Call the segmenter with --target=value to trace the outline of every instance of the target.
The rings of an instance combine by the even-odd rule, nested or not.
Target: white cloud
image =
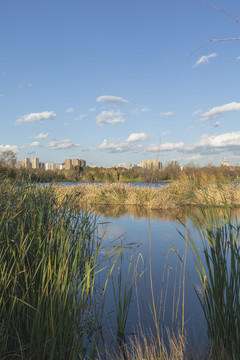
[[[97,109],[93,107],[89,109],[89,112],[93,112]]]
[[[199,109],[193,112],[192,113],[193,116],[197,115],[203,110]]]
[[[75,121],[79,121],[88,116],[87,114],[81,114],[83,115],[79,115],[79,116],[75,118]]]
[[[71,107],[68,108],[68,110],[67,108],[65,112],[67,113],[71,113],[75,110]]]
[[[52,111],[43,111],[45,112],[37,113],[30,113],[23,116],[18,119],[15,123],[17,125],[24,124],[22,123],[37,122],[41,122],[45,120],[51,119],[52,120],[57,115]]]
[[[159,116],[170,116],[174,114],[174,112],[170,111],[168,112],[164,112],[159,114]]]
[[[111,103],[117,105],[121,105],[129,102],[129,101],[121,97],[114,96],[108,95],[103,95],[105,96],[100,96],[95,100],[99,102],[104,102]]]
[[[184,143],[182,142],[175,143],[167,142],[166,143],[160,144],[153,144],[147,147],[144,151],[146,153],[152,152],[165,151],[180,150],[184,148]]]
[[[3,94],[0,94],[0,98],[3,97]]]
[[[192,66],[195,68],[201,64],[205,64],[209,63],[209,59],[212,58],[216,57],[217,55],[216,53],[212,53],[212,54],[202,56],[202,57],[197,60],[197,62]]]
[[[121,142],[119,142],[109,141],[105,139],[100,145],[94,148],[89,149],[92,150],[103,150],[108,152],[111,153],[123,152],[132,151],[134,152],[142,148],[142,145],[140,144],[133,144],[125,141]]]
[[[227,112],[236,111],[240,111],[240,103],[234,102],[220,106],[214,107],[208,111],[202,114],[202,121],[211,120],[219,117],[223,114]]]
[[[49,137],[50,135],[50,133],[47,133],[43,134],[45,133],[40,133],[40,134],[34,137],[30,137],[30,139],[38,139],[43,140]]]
[[[126,142],[135,142],[144,141],[149,139],[149,136],[145,133],[132,133],[126,140]]]
[[[32,142],[29,146],[31,147],[40,146],[40,142],[36,141]]]
[[[195,154],[197,155],[193,155],[189,157],[187,157],[183,160],[188,161],[192,161],[201,159],[203,156],[199,154]]]
[[[228,151],[238,154],[240,150],[240,131],[238,132],[225,133],[217,135],[211,135],[205,134],[197,141],[189,145],[184,145],[184,142],[172,143],[169,142],[161,144],[153,144],[147,147],[144,151],[145,153],[156,152],[168,151],[176,150],[181,153],[191,153],[191,157],[184,159],[189,160],[200,159],[201,155],[219,154],[222,152],[226,153]]]
[[[72,148],[79,147],[82,145],[80,144],[76,144],[71,141],[73,140],[66,139],[65,140],[61,140],[51,141],[49,145],[49,148],[55,150],[64,150]]]
[[[49,133],[45,133],[44,135],[44,133],[40,133],[40,134],[36,136],[36,139],[42,139],[40,140],[45,139],[51,135]]]
[[[125,122],[125,118],[124,118],[122,113],[118,110],[119,111],[110,110],[112,111],[102,111],[97,117],[97,123],[99,126],[103,126],[105,124],[115,124]]]
[[[20,89],[24,86],[21,84],[19,84],[18,87]]]
[[[200,152],[206,154],[215,152],[228,151],[226,150],[233,151],[237,149],[240,150],[240,132],[232,132],[230,133],[225,133],[218,135],[211,135],[206,134],[201,137],[199,141],[196,142],[191,145],[185,147],[185,151],[190,152]]]
[[[0,150],[1,152],[5,151],[9,151],[10,150],[14,152],[19,152],[19,150],[18,146],[14,145],[0,145]]]
[[[121,152],[125,152],[130,151],[135,152],[140,149],[142,149],[142,145],[140,144],[135,144],[138,142],[144,141],[149,139],[148,135],[144,133],[133,133],[129,135],[129,136],[126,140],[120,141],[109,141],[105,139],[100,145],[94,148],[89,149],[92,150],[103,150],[107,151],[111,153]]]

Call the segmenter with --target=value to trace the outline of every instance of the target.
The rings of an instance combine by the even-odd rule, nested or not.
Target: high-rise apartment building
[[[152,168],[155,169],[162,169],[162,163],[160,162],[156,159],[152,161]]]
[[[86,167],[86,161],[82,159],[80,159],[80,166],[83,167],[81,168]]]
[[[146,160],[142,160],[141,165],[142,168],[147,168]]]
[[[22,161],[22,166],[25,168],[30,168],[31,167],[31,163],[29,158],[23,158]]]
[[[32,158],[32,168],[37,169],[39,168],[39,158]]]
[[[68,170],[72,168],[72,160],[70,159],[65,159],[65,170]]]
[[[176,160],[172,160],[171,163],[171,165],[175,167],[175,166],[179,165],[178,164]]]
[[[156,159],[154,160],[149,159],[147,160],[142,160],[142,168],[149,169],[162,169],[162,163],[160,162]]]
[[[45,170],[54,170],[54,164],[52,163],[45,163]]]
[[[81,166],[81,162],[80,159],[73,159],[72,164],[73,167],[77,166]]]
[[[61,170],[65,169],[64,168],[64,164],[60,163],[58,164],[56,164],[56,169]]]
[[[66,161],[70,161],[72,162],[71,165],[70,169],[72,167],[78,166],[82,167],[82,168],[86,166],[86,161],[82,159],[74,159],[72,160],[68,159],[66,160],[65,161],[65,170],[66,168]],[[68,168],[69,170],[69,167]]]

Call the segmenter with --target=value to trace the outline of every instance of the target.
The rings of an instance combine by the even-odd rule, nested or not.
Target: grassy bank
[[[78,203],[92,205],[109,205],[113,204],[120,205],[144,206],[150,209],[171,209],[179,207],[194,206],[200,204],[210,204],[214,201],[215,206],[222,206],[226,203],[231,206],[236,207],[240,206],[240,186],[232,184],[219,184],[217,183],[195,184],[185,180],[180,180],[162,188],[132,186],[132,185],[120,183],[112,183],[99,185],[93,184],[84,184],[70,187],[56,186],[56,190],[60,196],[64,197],[67,194],[72,197]]]

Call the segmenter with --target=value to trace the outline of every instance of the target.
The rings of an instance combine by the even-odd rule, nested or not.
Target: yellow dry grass
[[[96,205],[108,205],[141,206],[150,209],[173,209],[179,207],[193,206],[201,204],[211,204],[217,206],[222,206],[226,203],[233,207],[240,207],[240,185],[236,185],[231,183],[227,184],[209,183],[199,186],[190,183],[186,181],[179,181],[161,188],[133,186],[129,184],[120,183],[90,184],[83,184],[67,187],[56,185],[57,190],[60,198],[67,196],[71,197],[73,201],[90,206]]]

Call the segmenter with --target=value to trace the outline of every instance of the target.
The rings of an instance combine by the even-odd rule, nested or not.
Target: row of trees
[[[106,168],[100,167],[92,168],[88,167],[84,168],[77,166],[69,170],[59,170],[47,171],[44,169],[27,169],[20,167],[16,167],[17,160],[15,154],[11,151],[4,151],[0,157],[0,178],[9,178],[14,179],[18,177],[27,177],[31,176],[32,181],[42,182],[67,181],[100,182],[136,181],[149,182],[157,182],[178,180],[185,177],[192,181],[207,181],[211,180],[224,181],[232,181],[240,179],[240,166],[222,166],[218,167],[214,166],[210,166],[200,167],[192,165],[186,166],[182,169],[177,165],[171,163],[161,170],[152,170],[135,167],[129,169],[112,167],[113,168]]]

